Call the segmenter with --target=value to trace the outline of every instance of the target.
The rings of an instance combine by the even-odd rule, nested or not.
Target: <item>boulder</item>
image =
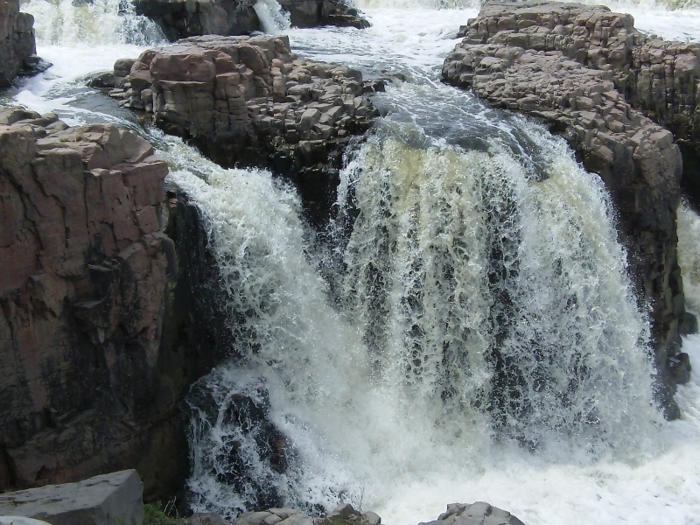
[[[527,1],[519,3],[487,3],[476,18],[461,30],[465,38],[445,60],[442,79],[455,86],[472,89],[478,96],[494,106],[534,116],[546,122],[553,132],[564,135],[587,169],[600,175],[610,192],[617,209],[620,236],[627,249],[630,271],[637,288],[640,307],[649,312],[659,383],[659,400],[670,420],[680,414],[672,397],[677,381],[670,371],[680,348],[679,325],[686,316],[681,275],[676,256],[676,211],[681,195],[682,156],[673,132],[683,136],[694,133],[695,98],[700,78],[693,66],[700,50],[697,45],[666,42],[637,33],[630,15],[615,13],[602,6]],[[666,93],[674,93],[665,105],[656,104],[656,88],[663,85]]]
[[[226,167],[237,165],[269,167],[288,176],[299,188],[303,198],[320,210],[314,215],[324,215],[334,200],[332,193],[336,185],[333,178],[341,164],[342,153],[352,137],[367,130],[377,112],[365,95],[361,73],[348,67],[316,62],[300,58],[290,52],[288,37],[271,36],[249,37],[220,37],[208,36],[181,40],[173,46],[145,51],[132,66],[125,86],[127,90],[113,90],[111,96],[124,98],[124,105],[151,113],[156,124],[167,132],[187,138],[213,160]]]
[[[522,521],[508,512],[493,506],[485,502],[480,501],[472,504],[467,504],[455,503],[447,505],[447,511],[439,516],[437,520],[418,524],[421,525],[525,525]]]
[[[34,22],[33,15],[19,12],[19,0],[5,0],[0,3],[0,87],[8,86],[15,77],[22,73],[31,74],[41,69],[39,59],[35,56],[36,50],[33,26]]]
[[[116,523],[127,525],[141,525],[143,517],[143,507],[142,498],[143,486],[135,470],[127,470],[98,476],[76,483],[56,485],[8,493],[0,495],[0,514],[11,512],[16,515],[44,520],[54,525],[102,525]],[[28,522],[15,520],[15,525],[30,525],[33,521]]]

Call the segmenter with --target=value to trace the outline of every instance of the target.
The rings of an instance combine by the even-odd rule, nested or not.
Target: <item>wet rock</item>
[[[370,26],[369,22],[361,16],[360,12],[342,0],[281,0],[279,5],[290,14],[290,19],[293,26],[303,28],[325,26],[352,27],[363,29]]]
[[[229,525],[229,522],[219,515],[210,513],[205,513],[203,514],[194,514],[191,516],[186,518],[178,519],[177,522],[178,525]]]
[[[135,4],[137,13],[147,16],[156,22],[168,39],[172,41],[188,37],[207,35],[237,36],[246,35],[263,29],[255,8],[256,0],[217,0],[213,1],[195,0],[185,2],[169,0],[137,0]],[[362,28],[368,27],[369,23],[364,19],[356,9],[339,0],[284,0],[279,4],[289,15],[293,25],[299,27],[315,27],[329,25]]]
[[[135,470],[128,470],[94,477],[81,482],[56,485],[8,493],[0,495],[0,514],[11,512],[15,515],[45,520],[54,525],[101,525],[109,523],[118,523],[126,525],[139,525],[143,518],[143,507],[142,498],[143,486]]]
[[[33,26],[34,20],[33,15],[19,12],[19,0],[6,0],[0,3],[0,88],[9,85],[12,80],[21,73],[32,74],[41,70],[39,58],[35,56],[36,50]]]
[[[421,525],[525,525],[522,521],[508,512],[493,506],[485,502],[478,501],[472,504],[467,504],[455,503],[447,505],[447,511],[439,516],[437,520],[418,524]]]
[[[272,36],[252,37],[217,37],[209,36],[182,40],[173,46],[145,51],[133,65],[127,80],[130,86],[125,95],[126,106],[151,112],[157,125],[166,131],[187,138],[213,160],[227,167],[236,165],[269,167],[288,176],[298,186],[305,201],[318,210],[327,210],[333,201],[332,190],[336,185],[334,179],[342,159],[342,153],[352,137],[367,130],[377,112],[367,98],[362,96],[364,89],[360,72],[347,67],[301,59],[290,52],[288,38]]]
[[[640,306],[649,311],[659,380],[659,401],[671,419],[679,413],[672,397],[676,383],[667,360],[679,351],[679,324],[685,317],[682,281],[676,255],[676,211],[681,195],[682,156],[677,143],[695,133],[696,105],[700,68],[696,64],[700,49],[696,44],[684,44],[647,37],[634,30],[632,16],[612,12],[607,7],[531,1],[516,3],[487,3],[462,31],[465,38],[445,60],[442,79],[455,86],[472,89],[482,99],[495,106],[534,116],[549,124],[551,130],[565,137],[588,170],[599,174],[609,190],[617,208],[620,237],[627,248],[630,271],[637,287]]]
[[[269,418],[269,399],[263,378],[247,384],[232,385],[216,371],[194,383],[182,407],[182,411],[190,420],[200,422],[191,426],[188,437],[192,448],[204,447],[215,452],[199,459],[194,467],[201,475],[206,472],[219,484],[231,486],[235,492],[242,495],[241,508],[221,507],[220,512],[236,515],[248,508],[264,508],[283,504],[284,499],[275,480],[287,470],[289,458],[287,448],[288,442],[285,436]],[[263,513],[248,513],[241,516],[244,522],[253,525],[264,520]],[[208,433],[209,428],[216,428],[217,437],[210,441]]]

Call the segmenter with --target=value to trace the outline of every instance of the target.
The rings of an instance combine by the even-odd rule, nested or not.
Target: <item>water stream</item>
[[[676,396],[684,417],[667,424],[652,407],[647,319],[636,307],[612,221],[613,211],[601,181],[578,167],[569,148],[529,120],[489,109],[472,96],[438,82],[442,59],[454,47],[457,28],[479,11],[473,3],[367,0],[362,6],[373,24],[370,29],[287,29],[271,1],[257,6],[268,31],[289,33],[293,50],[315,59],[351,64],[367,74],[398,73],[405,79],[373,99],[386,114],[365,143],[352,153],[342,174],[336,220],[325,237],[336,244],[319,244],[303,219],[297,193],[265,170],[222,170],[177,139],[144,128],[110,99],[85,87],[86,74],[110,68],[116,58],[137,56],[145,46],[163,42],[154,26],[111,0],[76,6],[70,1],[31,0],[22,7],[37,17],[38,53],[55,67],[7,92],[1,103],[20,103],[41,112],[54,111],[71,124],[107,120],[144,133],[171,164],[171,177],[201,206],[215,250],[241,359],[222,365],[202,381],[221,409],[212,416],[193,400],[191,505],[230,515],[274,501],[318,511],[344,501],[380,514],[386,524],[407,525],[436,518],[448,502],[484,500],[513,512],[528,524],[700,524],[700,369]],[[700,10],[690,4],[677,11],[652,2],[610,6],[634,14],[638,28],[670,38],[700,41]],[[685,207],[679,214],[679,248],[690,308],[700,309],[700,219]],[[280,450],[264,450],[258,438],[263,429],[230,424],[243,392],[255,409],[263,408],[279,433]],[[236,448],[245,479],[231,479],[229,458]],[[690,336],[683,347],[700,364],[700,336]]]

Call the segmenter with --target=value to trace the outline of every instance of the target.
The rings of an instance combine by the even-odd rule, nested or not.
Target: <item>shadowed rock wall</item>
[[[33,26],[34,20],[32,15],[19,12],[19,0],[0,0],[0,87],[6,86],[19,74],[22,69],[31,67],[24,61],[36,52]]]

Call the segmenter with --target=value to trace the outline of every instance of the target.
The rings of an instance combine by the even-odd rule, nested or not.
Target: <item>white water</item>
[[[219,169],[176,140],[154,135],[173,170],[172,177],[196,199],[207,214],[222,270],[227,275],[231,311],[249,311],[244,323],[233,326],[250,364],[214,374],[223,401],[232,385],[262,402],[262,386],[269,391],[270,416],[295,446],[287,474],[280,475],[261,464],[249,465],[264,482],[278,485],[280,495],[292,502],[325,503],[346,499],[396,525],[434,519],[449,502],[485,500],[513,512],[529,525],[623,523],[685,525],[700,523],[700,374],[693,372],[691,383],[678,391],[683,420],[663,424],[649,408],[649,370],[643,355],[646,324],[630,302],[620,249],[613,240],[606,197],[596,180],[577,169],[562,143],[546,138],[538,127],[488,110],[471,97],[439,84],[436,72],[453,45],[458,26],[478,12],[472,4],[440,4],[441,9],[408,0],[391,5],[374,1],[363,4],[374,26],[364,32],[351,29],[289,30],[293,47],[310,56],[349,63],[366,70],[398,71],[414,82],[393,87],[376,102],[391,112],[383,129],[364,147],[344,174],[344,187],[355,192],[362,214],[343,259],[350,269],[334,281],[342,311],[331,305],[328,285],[315,271],[320,256],[300,218],[298,197],[265,172]],[[56,65],[50,71],[21,85],[13,99],[41,112],[55,110],[72,123],[96,120],[124,121],[114,106],[85,97],[82,78],[89,72],[110,69],[116,58],[138,55],[144,43],[130,29],[144,21],[117,14],[115,5],[100,3],[74,9],[70,0],[55,4],[34,0],[23,7],[37,16],[38,53]],[[486,402],[493,375],[485,356],[493,345],[494,291],[507,293],[519,308],[505,312],[512,323],[498,346],[511,354],[524,379],[525,408],[503,409],[505,434],[539,446],[532,454],[509,439],[495,442],[489,419],[475,405]],[[673,38],[700,40],[700,10],[671,11],[649,3],[610,6],[633,13],[640,29]],[[517,277],[489,286],[487,279],[494,229],[514,239],[499,246],[517,262]],[[203,495],[202,508],[237,508],[245,498],[197,472],[191,483]],[[700,303],[688,273],[698,249],[691,236],[698,219],[683,211],[679,247],[690,305]],[[211,436],[211,448],[197,451],[198,466],[212,466],[211,457],[241,436],[223,426]],[[533,337],[540,341],[548,364],[534,366],[517,348],[532,348]],[[585,365],[591,372],[560,408],[572,371]],[[694,363],[700,363],[700,337],[690,336],[684,346]],[[387,277],[381,287],[367,279],[370,260]],[[496,225],[486,217],[494,211],[504,219]],[[384,290],[381,305],[367,297]],[[157,41],[157,33],[148,30],[148,43]],[[544,371],[550,388],[540,388]],[[537,170],[550,178],[537,181]]]

